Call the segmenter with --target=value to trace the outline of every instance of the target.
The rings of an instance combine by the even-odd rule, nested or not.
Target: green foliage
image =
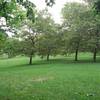
[[[100,0],[97,0],[94,5],[94,7],[98,15],[100,12]]]
[[[45,1],[47,5],[47,6],[51,6],[51,7],[55,4],[55,0],[45,0]]]
[[[4,44],[3,53],[4,53],[8,55],[8,58],[10,58],[20,54],[21,52],[21,45],[19,40],[18,39],[8,38]]]
[[[4,46],[4,42],[6,41],[7,35],[1,28],[0,31],[0,50],[1,52]]]
[[[30,6],[27,11],[27,18],[30,20],[32,20],[32,22],[35,22],[35,15],[32,8]]]
[[[84,14],[88,11],[88,7],[85,5],[78,3],[67,3],[62,10],[63,17],[64,21],[63,22],[63,26],[67,29],[67,33],[65,30],[64,34],[66,34],[65,41],[66,42],[65,45],[66,46],[65,50],[67,50],[64,52],[70,53],[75,52],[77,57],[78,54],[79,49],[81,51],[85,51],[83,50],[85,43],[86,39],[85,39],[87,31],[86,28],[87,30],[87,22],[86,18],[83,18],[87,16]],[[76,57],[75,59],[77,59]]]
[[[11,14],[12,14],[13,10],[16,10],[16,4],[14,0],[11,1],[1,0],[0,5],[0,16],[2,17],[6,17],[4,18],[9,19]]]
[[[37,32],[41,34],[38,36],[37,46],[38,54],[43,57],[46,56],[48,57],[50,55],[56,55],[57,53],[57,46],[58,48],[57,39],[58,39],[57,34],[57,30],[58,32],[56,25],[51,17],[51,15],[49,14],[47,9],[44,10],[38,13],[38,17],[37,17],[35,25],[37,26]]]

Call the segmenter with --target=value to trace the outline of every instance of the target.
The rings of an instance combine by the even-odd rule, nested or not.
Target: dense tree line
[[[1,5],[0,14],[1,17],[5,18],[6,24],[7,29],[11,30],[12,33],[16,33],[10,39],[6,34],[6,28],[3,28],[3,25],[0,26],[0,52],[5,53],[9,56],[7,57],[12,57],[18,55],[23,54],[29,57],[30,59],[28,64],[32,64],[32,58],[34,55],[38,55],[42,58],[46,57],[48,61],[50,56],[63,55],[75,53],[75,61],[77,61],[79,52],[92,52],[93,54],[93,61],[96,62],[96,58],[97,54],[100,50],[100,11],[99,4],[100,4],[99,0],[95,0],[97,1],[95,2],[91,0],[85,0],[85,3],[74,3],[76,2],[70,3],[66,3],[62,9],[62,13],[61,11],[63,22],[62,20],[62,24],[57,24],[53,21],[52,17],[48,11],[49,10],[45,9],[41,11],[37,11],[34,4],[30,2],[27,0],[26,1],[20,0],[8,2],[6,2],[6,5],[4,0],[1,0],[0,5]],[[55,2],[53,1],[55,0],[46,0],[47,5],[52,7]]]

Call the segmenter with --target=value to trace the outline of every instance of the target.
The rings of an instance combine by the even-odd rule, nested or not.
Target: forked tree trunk
[[[97,50],[95,47],[93,54],[93,61],[96,62],[96,58]]]

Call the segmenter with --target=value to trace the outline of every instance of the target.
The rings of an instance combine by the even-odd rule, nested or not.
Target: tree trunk
[[[75,61],[78,61],[78,47],[75,52]]]
[[[47,61],[49,61],[49,52],[47,55]]]
[[[96,62],[96,58],[97,50],[95,47],[93,55],[93,61]]]
[[[32,65],[32,63],[33,51],[32,51],[30,55],[29,65]]]
[[[30,58],[29,65],[32,65],[32,55],[30,55]]]
[[[94,52],[93,57],[93,61],[96,62],[96,56],[98,51],[99,43],[99,38],[97,37],[100,37],[99,35],[99,31],[98,28],[99,30],[99,25],[97,23],[97,30],[95,36],[96,34],[96,48],[95,46],[94,50],[93,54]]]

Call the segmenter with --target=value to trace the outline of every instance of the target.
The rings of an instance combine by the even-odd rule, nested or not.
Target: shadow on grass
[[[32,65],[26,64],[20,64],[20,63],[17,65],[12,65],[8,67],[0,67],[0,71],[2,72],[3,71],[8,71],[12,70],[10,71],[19,70],[24,70],[26,68],[30,69],[33,68],[41,68],[44,67],[42,68],[46,67],[49,68],[47,67],[52,67],[52,63],[53,65],[56,64],[54,65],[58,64],[62,64],[60,65],[65,64],[87,64],[91,63],[89,64],[96,63],[100,63],[100,59],[99,59],[95,62],[92,61],[94,60],[88,59],[75,61],[71,58],[72,59],[67,58],[59,59],[55,58],[57,59],[50,59],[49,61],[45,60],[38,60],[34,61],[33,59],[33,64]],[[51,66],[46,66],[49,65]]]
[[[96,59],[98,60],[95,62],[91,59],[87,59],[75,61],[72,59],[66,58],[62,58],[64,59],[50,59],[49,61],[45,60],[39,60],[35,62],[33,62],[33,65],[39,65],[52,64],[72,64],[85,63],[100,63],[100,59]]]

